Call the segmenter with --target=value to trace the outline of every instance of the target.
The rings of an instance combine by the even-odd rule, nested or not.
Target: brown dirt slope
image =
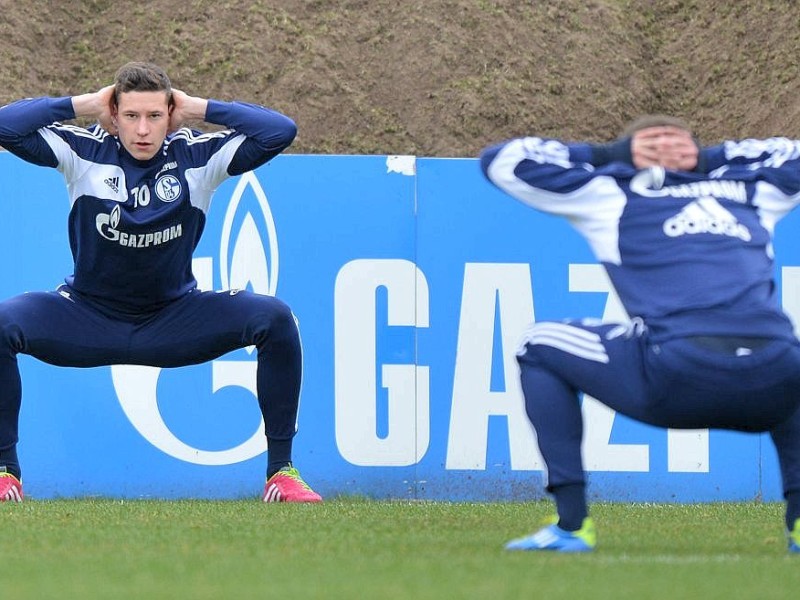
[[[151,60],[167,68],[175,85],[192,94],[258,102],[285,112],[298,122],[300,134],[292,149],[294,153],[413,154],[424,156],[474,156],[485,144],[525,132],[574,139],[608,140],[631,118],[647,112],[670,112],[691,121],[703,142],[781,134],[800,138],[798,59],[800,55],[800,9],[794,0],[651,0],[158,0],[124,3],[107,0],[0,0],[0,104],[25,96],[78,94],[109,83],[117,67],[128,60]]]

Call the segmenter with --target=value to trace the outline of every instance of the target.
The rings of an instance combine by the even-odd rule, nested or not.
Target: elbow
[[[281,144],[284,148],[288,148],[296,138],[298,130],[296,123],[291,119],[285,116],[285,122],[282,127],[280,135]]]
[[[0,128],[0,148],[7,149],[19,143],[20,139],[19,135],[14,132]]]
[[[18,136],[11,125],[12,121],[11,119],[5,119],[6,113],[3,106],[0,110],[0,146],[4,143],[10,143],[16,140]]]
[[[479,157],[481,170],[486,178],[489,179],[489,168],[496,157],[502,146],[502,144],[498,145],[490,146],[481,151]]]

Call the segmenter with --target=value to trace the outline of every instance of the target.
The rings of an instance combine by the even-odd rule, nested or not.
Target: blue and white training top
[[[545,212],[566,217],[589,244],[597,259],[603,264],[629,316],[643,318],[654,341],[697,335],[734,335],[794,339],[793,326],[780,307],[774,277],[772,238],[775,224],[800,202],[800,142],[782,138],[729,142],[700,151],[704,173],[666,170],[662,168],[639,170],[624,162],[602,163],[592,145],[531,137],[512,140],[483,150],[480,163],[488,180],[523,203]]]
[[[282,114],[257,105],[209,100],[205,120],[229,129],[207,134],[184,127],[168,136],[160,152],[148,161],[135,160],[117,140],[97,125],[89,129],[60,123],[75,118],[71,98],[43,98],[21,100],[0,108],[0,145],[30,163],[57,168],[66,180],[70,205],[68,226],[75,271],[65,280],[73,289],[117,313],[135,315],[158,309],[196,287],[190,261],[203,231],[213,192],[223,180],[259,167],[288,147],[297,133],[294,122]]]

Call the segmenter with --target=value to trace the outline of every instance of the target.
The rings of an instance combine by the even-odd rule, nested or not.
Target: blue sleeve
[[[528,137],[508,141],[485,149],[481,154],[481,167],[485,176],[503,190],[509,186],[515,187],[519,184],[560,194],[566,194],[583,186],[595,176],[594,167],[588,162],[573,162],[573,153],[578,157],[586,157],[590,150],[587,144],[566,144],[556,140],[533,137]]]
[[[726,164],[725,154],[723,145],[714,145],[716,146],[705,147],[701,148],[698,157],[698,172],[708,173]]]
[[[616,179],[629,179],[637,171],[621,162],[613,162],[598,168],[586,162],[573,162],[574,157],[580,158],[587,148],[584,144],[567,144],[551,139],[528,137],[513,140],[485,149],[481,155],[481,167],[487,179],[499,189],[528,206],[541,211],[566,218],[589,243],[598,260],[619,264],[618,223],[627,201],[625,193]]]
[[[41,97],[17,101],[0,108],[0,145],[22,159],[40,166],[57,167],[57,160],[55,154],[37,130],[59,121],[75,118],[71,97],[52,98]]]
[[[615,162],[621,162],[632,167],[633,163],[631,151],[631,137],[624,137],[609,143],[601,144],[570,144],[570,155],[573,162],[585,162],[597,167],[606,165]]]
[[[793,196],[800,192],[800,140],[793,140],[786,138],[771,138],[767,139],[747,139],[739,141],[727,141],[719,145],[701,149],[701,158],[704,163],[704,171],[710,173],[717,170],[744,169],[761,179],[777,187],[786,195]]]
[[[222,125],[247,137],[237,150],[228,168],[229,175],[238,175],[254,169],[264,164],[290,146],[296,136],[297,128],[293,120],[278,112],[258,105],[240,102],[225,102],[217,100],[209,100],[205,120],[210,123]]]
[[[701,150],[707,171],[711,171],[722,166],[749,165],[759,168],[763,166],[772,167],[777,167],[788,161],[800,159],[800,140],[793,140],[781,137],[764,139],[746,139],[738,141],[729,140],[715,146],[706,147]]]
[[[564,145],[568,148],[569,161],[576,164],[584,163],[596,167],[604,166],[614,162],[620,162],[632,166],[632,160],[630,147],[631,137],[625,137],[612,142],[603,144],[575,142]],[[491,150],[493,157],[504,143],[500,144],[484,151],[484,155],[488,161],[488,154]]]

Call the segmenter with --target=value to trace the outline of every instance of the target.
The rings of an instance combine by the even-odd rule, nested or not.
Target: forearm
[[[20,100],[0,108],[0,145],[7,147],[19,142],[22,138],[33,133],[39,129],[55,122],[74,118],[75,114],[69,97],[56,98],[43,97]]]
[[[104,115],[109,113],[110,109],[110,95],[105,89],[98,92],[89,93],[73,96],[71,99],[76,118],[84,118],[94,120],[99,120]]]
[[[514,139],[504,143],[487,148],[481,153],[481,167],[487,179],[502,190],[532,206],[548,212],[559,213],[558,205],[564,205],[564,199],[555,199],[559,195],[574,196],[576,191],[584,186],[593,178],[594,170],[584,161],[574,162],[573,150],[580,150],[579,145],[565,144],[557,140],[534,137]]]
[[[276,111],[258,105],[240,102],[227,102],[209,99],[205,118],[207,122],[227,127],[255,140],[263,147],[273,149],[279,146],[286,147],[291,144],[296,134],[296,125],[290,118]]]
[[[264,164],[290,146],[296,135],[297,129],[293,120],[278,112],[261,106],[239,102],[225,102],[209,99],[206,116],[206,122],[225,126],[247,137],[237,150],[228,170],[230,175],[240,174]]]
[[[186,96],[181,106],[182,116],[187,120],[197,120],[211,122],[207,120],[207,114],[208,100],[203,98],[198,97]]]
[[[590,158],[588,162],[594,166],[602,166],[614,162],[622,162],[629,165],[634,165],[632,154],[631,141],[631,137],[625,137],[609,143],[601,144],[589,144]]]

